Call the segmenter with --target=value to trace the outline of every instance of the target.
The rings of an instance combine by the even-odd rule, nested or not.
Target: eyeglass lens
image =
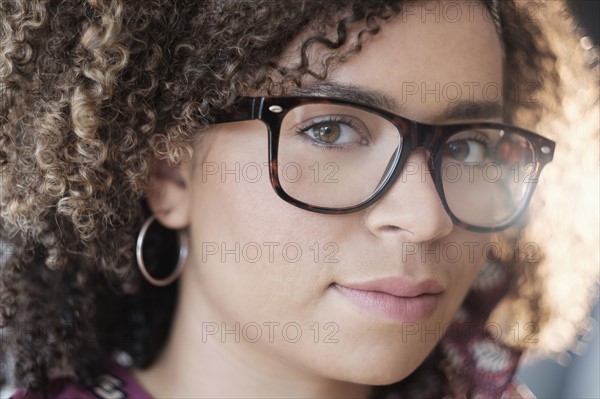
[[[281,186],[291,197],[314,206],[333,208],[340,208],[354,206],[368,199],[377,191],[396,162],[403,146],[403,135],[393,123],[378,114],[347,105],[333,104],[306,104],[295,107],[287,112],[281,123],[278,150],[278,175]],[[534,157],[533,146],[517,132],[486,128],[469,131],[460,131],[453,134],[445,141],[436,157],[436,169],[449,209],[461,222],[482,227],[492,227],[503,224],[512,218],[519,209],[527,193],[527,178],[532,172]],[[410,168],[421,171],[420,176],[424,179],[422,171],[427,165],[412,165],[404,164],[404,174]]]

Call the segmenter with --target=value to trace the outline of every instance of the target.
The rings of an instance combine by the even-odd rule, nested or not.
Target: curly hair
[[[9,382],[35,389],[46,387],[54,376],[71,376],[90,384],[107,353],[120,348],[130,354],[138,367],[150,365],[167,339],[178,284],[159,289],[143,281],[135,265],[135,238],[149,211],[144,199],[153,158],[165,159],[175,166],[192,158],[194,142],[210,127],[213,116],[240,95],[259,88],[271,92],[282,87],[282,81],[301,86],[304,77],[325,79],[328,67],[357,53],[386,20],[401,11],[403,0],[329,1],[300,0],[289,2],[267,0],[247,1],[152,0],[136,1],[111,0],[0,0],[0,295],[0,364],[0,383]],[[574,31],[575,23],[564,2],[531,1],[537,14],[523,15],[522,1],[499,1],[505,53],[505,120],[539,131],[559,143],[555,161],[547,170],[527,218],[500,237],[507,247],[502,260],[513,273],[512,289],[491,317],[507,326],[517,320],[535,321],[540,329],[539,347],[557,352],[566,349],[583,326],[591,295],[556,294],[555,282],[569,275],[568,286],[591,294],[593,269],[598,263],[588,255],[598,241],[598,233],[589,222],[598,219],[595,198],[583,195],[585,185],[598,180],[597,80]],[[314,28],[299,48],[301,62],[290,68],[280,68],[276,62],[289,42],[308,27]],[[441,358],[437,365],[425,364],[403,384],[420,387],[419,376],[434,374],[443,382]],[[533,238],[544,252],[535,262],[513,255]],[[321,68],[314,68],[307,54],[314,48],[323,48],[329,55]],[[363,24],[357,37],[348,34],[352,24]],[[333,28],[336,37],[325,34],[325,28]],[[570,225],[561,219],[568,214]]]

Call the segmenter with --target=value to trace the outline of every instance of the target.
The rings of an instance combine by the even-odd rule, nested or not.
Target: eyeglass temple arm
[[[260,118],[260,112],[264,98],[260,97],[242,97],[229,107],[221,110],[215,113],[214,123],[220,123],[244,121]]]

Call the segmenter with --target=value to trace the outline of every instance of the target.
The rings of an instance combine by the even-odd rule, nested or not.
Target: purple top
[[[17,391],[11,399],[135,399],[152,399],[152,396],[140,386],[128,369],[121,365],[111,358],[105,372],[96,379],[96,384],[92,387],[85,387],[75,382],[66,380],[58,381],[54,381],[53,386],[48,392],[27,392],[22,389]],[[527,388],[517,383],[511,382],[505,389],[502,396],[504,398],[522,398],[526,399],[535,397]],[[383,398],[390,399],[403,398],[404,396],[392,393],[387,393]]]
[[[152,396],[140,386],[129,370],[121,365],[111,358],[109,361],[105,372],[96,379],[96,384],[92,387],[85,387],[73,382],[63,381],[60,388],[48,394],[27,392],[23,389],[19,390],[13,395],[12,399],[71,399],[75,398],[80,399],[123,399],[127,398],[144,399],[152,399]]]

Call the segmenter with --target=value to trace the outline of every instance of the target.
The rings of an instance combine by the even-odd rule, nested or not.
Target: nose
[[[386,239],[396,239],[409,240],[413,242],[432,242],[449,234],[453,228],[452,220],[445,210],[442,202],[436,189],[428,167],[429,153],[424,150],[416,150],[408,159],[399,177],[382,197],[373,205],[367,209],[365,220],[366,227],[376,236]]]

